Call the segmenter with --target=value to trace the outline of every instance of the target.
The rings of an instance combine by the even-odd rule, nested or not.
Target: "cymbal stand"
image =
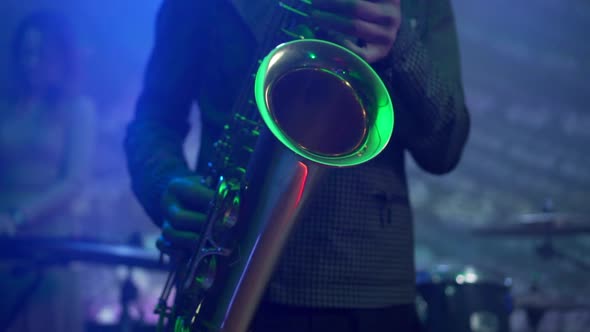
[[[568,261],[583,270],[590,271],[590,263],[582,260],[576,257],[559,250],[554,247],[552,240],[552,234],[548,232],[545,235],[543,242],[535,247],[535,251],[542,259],[547,260],[554,258],[557,258]],[[546,198],[543,205],[542,211],[545,212],[550,213],[555,211],[554,204],[553,200],[550,198]]]
[[[122,312],[119,320],[120,332],[133,332],[138,325],[143,325],[143,314],[139,306],[136,307],[140,310],[140,320],[133,320],[129,311],[130,306],[133,302],[137,303],[139,296],[139,291],[133,279],[133,266],[127,266],[127,275],[125,281],[121,284],[120,295],[120,301]],[[129,246],[141,248],[142,244],[141,234],[137,232],[133,232],[129,237],[127,242]]]
[[[590,263],[576,257],[563,251],[556,249],[553,244],[552,239],[549,234],[543,241],[543,242],[536,246],[535,251],[542,259],[547,260],[555,258],[561,259],[570,262],[581,270],[590,271]]]
[[[127,277],[121,286],[120,297],[121,307],[122,311],[119,324],[121,332],[132,332],[137,322],[132,319],[130,315],[129,310],[130,304],[138,299],[138,289],[134,282],[132,278],[132,273],[130,267],[129,269]]]
[[[528,326],[532,332],[537,332],[541,321],[545,314],[546,310],[545,308],[530,306],[524,309],[527,319]],[[538,284],[538,281],[534,280],[529,288],[530,293],[539,293],[540,288]]]

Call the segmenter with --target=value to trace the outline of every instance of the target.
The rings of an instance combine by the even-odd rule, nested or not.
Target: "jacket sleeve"
[[[200,12],[198,6],[202,1],[165,0],[158,14],[156,25],[156,32],[154,44],[145,73],[143,88],[138,99],[134,117],[128,126],[124,143],[132,188],[144,209],[154,222],[160,225],[162,221],[160,198],[167,184],[173,177],[191,174],[184,158],[182,146],[189,129],[188,116],[198,84],[197,78],[200,49],[196,37],[202,23],[197,16]]]
[[[425,36],[419,36],[410,25],[409,20],[404,17],[394,45],[387,62],[387,67],[384,71],[385,79],[389,84],[394,103],[401,103],[402,107],[396,108],[396,129],[413,157],[419,166],[432,173],[441,174],[451,171],[459,161],[469,131],[470,121],[467,109],[465,105],[463,88],[461,80],[460,61],[457,37],[451,5],[447,0],[429,2],[427,25],[430,30]]]

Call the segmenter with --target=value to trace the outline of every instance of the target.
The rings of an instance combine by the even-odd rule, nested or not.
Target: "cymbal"
[[[559,213],[551,212],[524,214],[516,216],[511,223],[495,225],[489,225],[478,227],[473,229],[474,233],[480,235],[514,235],[518,236],[533,235],[537,236],[542,235],[573,235],[585,233],[590,233],[590,217],[588,218],[578,214]]]
[[[41,264],[54,265],[67,263],[74,261],[105,264],[110,265],[123,265],[158,270],[168,270],[170,266],[160,262],[158,251],[139,247],[88,240],[82,240],[65,237],[9,236],[0,236],[0,259],[6,259],[10,260],[19,259],[32,260]]]
[[[524,309],[551,310],[560,310],[562,311],[584,309],[590,309],[590,302],[581,302],[573,300],[571,298],[551,296],[533,293],[531,294],[527,294],[516,296],[514,296],[514,307]]]
[[[540,212],[538,213],[530,213],[517,215],[514,219],[514,221],[524,223],[557,223],[555,224],[564,223],[582,223],[586,220],[590,220],[590,217],[585,216],[581,214],[568,213],[554,212]]]

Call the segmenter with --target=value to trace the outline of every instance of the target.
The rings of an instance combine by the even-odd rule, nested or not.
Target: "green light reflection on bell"
[[[254,89],[256,103],[262,118],[268,128],[281,143],[297,154],[307,159],[322,165],[339,167],[359,165],[377,156],[389,143],[394,127],[394,109],[386,87],[372,67],[356,54],[341,46],[327,41],[314,39],[304,39],[291,41],[280,45],[270,52],[262,61],[256,75]],[[370,122],[366,138],[356,150],[351,153],[336,155],[329,155],[317,153],[304,148],[292,140],[282,129],[274,118],[268,106],[269,92],[267,79],[274,67],[280,68],[285,62],[291,70],[303,68],[313,68],[323,63],[323,51],[331,52],[331,56],[339,62],[338,66],[342,65],[343,60],[355,63],[356,67],[351,70],[337,68],[345,73],[352,73],[353,78],[365,84],[373,86],[371,99],[373,107],[372,114],[368,118]],[[325,67],[330,70],[335,66],[333,62]],[[285,73],[277,73],[277,77]]]

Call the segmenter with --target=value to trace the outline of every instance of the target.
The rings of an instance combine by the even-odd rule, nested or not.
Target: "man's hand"
[[[394,44],[401,21],[401,15],[400,0],[312,0],[313,9],[311,13],[312,20],[320,28],[328,33],[334,32],[353,38],[338,38],[334,41],[348,48],[362,57],[369,63],[373,63],[384,58],[389,52]],[[358,40],[357,44],[353,40]]]
[[[201,231],[206,220],[206,212],[214,193],[213,191],[201,184],[201,177],[193,176],[195,177],[181,177],[171,180],[162,198],[162,207],[164,211],[164,221],[162,227],[162,236],[157,240],[157,245],[160,250],[167,253],[181,252],[191,248],[199,237]]]

